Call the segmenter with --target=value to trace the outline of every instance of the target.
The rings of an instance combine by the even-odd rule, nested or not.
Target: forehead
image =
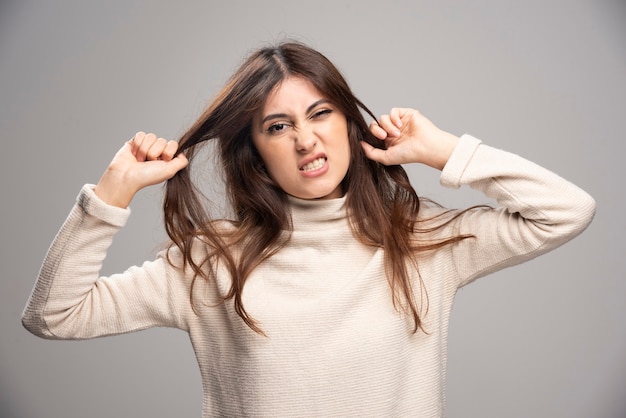
[[[284,113],[289,111],[294,112],[305,109],[317,100],[324,98],[324,95],[308,80],[304,78],[291,76],[285,79],[273,89],[265,100],[262,110],[263,115],[279,112]]]

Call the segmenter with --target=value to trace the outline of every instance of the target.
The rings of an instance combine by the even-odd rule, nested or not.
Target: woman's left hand
[[[389,114],[380,116],[379,121],[370,123],[370,130],[373,135],[386,143],[387,149],[376,148],[362,141],[363,148],[367,157],[385,165],[394,165],[410,163],[420,163],[442,170],[460,139],[456,136],[440,129],[415,109],[403,108],[393,108]]]

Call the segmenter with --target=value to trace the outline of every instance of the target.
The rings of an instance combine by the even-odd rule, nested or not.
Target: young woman
[[[556,175],[520,157],[490,147],[468,134],[459,138],[436,127],[415,109],[397,109],[367,125],[362,113],[372,114],[353,94],[336,68],[320,53],[296,42],[253,52],[179,143],[140,132],[121,148],[96,186],[86,185],[50,249],[22,319],[29,331],[44,338],[79,339],[122,333],[158,326],[176,327],[188,331],[200,367],[204,391],[203,416],[443,416],[445,365],[448,322],[456,290],[477,278],[547,252],[581,233],[592,219],[596,204],[588,194]],[[167,180],[164,205],[165,225],[173,244],[154,260],[109,277],[99,277],[99,268],[113,237],[129,216],[128,206],[137,190]],[[441,171],[442,185],[457,188],[466,184],[497,200],[499,208],[478,207],[449,211],[416,195],[401,164],[422,163]],[[193,156],[204,142],[216,140],[234,219],[215,220],[208,216],[192,177]]]

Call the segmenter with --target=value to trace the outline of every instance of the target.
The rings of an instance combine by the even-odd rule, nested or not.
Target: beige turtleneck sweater
[[[383,270],[383,250],[364,246],[352,236],[344,206],[346,198],[324,201],[291,200],[294,230],[288,245],[257,268],[246,283],[243,296],[246,309],[268,335],[264,337],[250,330],[235,313],[231,303],[214,304],[230,287],[228,275],[218,269],[217,281],[197,284],[194,293],[199,313],[193,313],[190,302],[190,274],[169,264],[161,253],[156,259],[109,277],[99,277],[99,269],[114,235],[125,223],[130,211],[106,205],[95,196],[92,186],[84,186],[72,211],[51,246],[23,316],[23,325],[39,337],[61,339],[80,339],[129,332],[157,326],[177,327],[189,334],[200,368],[204,391],[203,416],[308,416],[435,417],[444,416],[447,327],[456,290],[480,276],[527,260],[556,247],[582,232],[593,218],[595,203],[589,195],[560,177],[517,156],[483,145],[476,139],[465,134],[442,173],[440,182],[447,187],[469,185],[498,200],[499,208],[469,210],[437,235],[443,237],[465,232],[477,236],[419,257],[419,267],[428,297],[428,311],[423,316],[428,334],[411,332],[412,322],[393,307],[390,289]],[[442,210],[424,206],[424,217]],[[178,251],[172,250],[174,265],[181,259]],[[415,287],[417,301],[423,301],[417,281]],[[204,247],[197,245],[197,256],[202,257]]]

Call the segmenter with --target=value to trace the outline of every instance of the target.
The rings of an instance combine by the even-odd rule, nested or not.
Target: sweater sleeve
[[[158,326],[175,327],[185,329],[184,306],[189,304],[188,287],[178,269],[173,268],[161,253],[155,260],[130,268],[123,273],[104,278],[99,275],[103,260],[116,232],[126,223],[130,210],[109,206],[96,196],[91,185],[84,185],[75,204],[49,249],[40,271],[39,276],[22,316],[22,322],[26,329],[38,336],[51,339],[83,339],[122,333]]]
[[[452,255],[457,270],[459,287],[494,271],[526,261],[560,246],[584,231],[595,215],[595,202],[591,196],[573,184],[553,173],[517,155],[490,147],[473,137],[464,135],[441,174],[441,184],[454,189],[466,185],[481,191],[487,196],[496,200],[499,206],[495,208],[477,208],[466,211],[454,221],[455,233],[470,234],[476,238],[467,239],[451,247]]]

